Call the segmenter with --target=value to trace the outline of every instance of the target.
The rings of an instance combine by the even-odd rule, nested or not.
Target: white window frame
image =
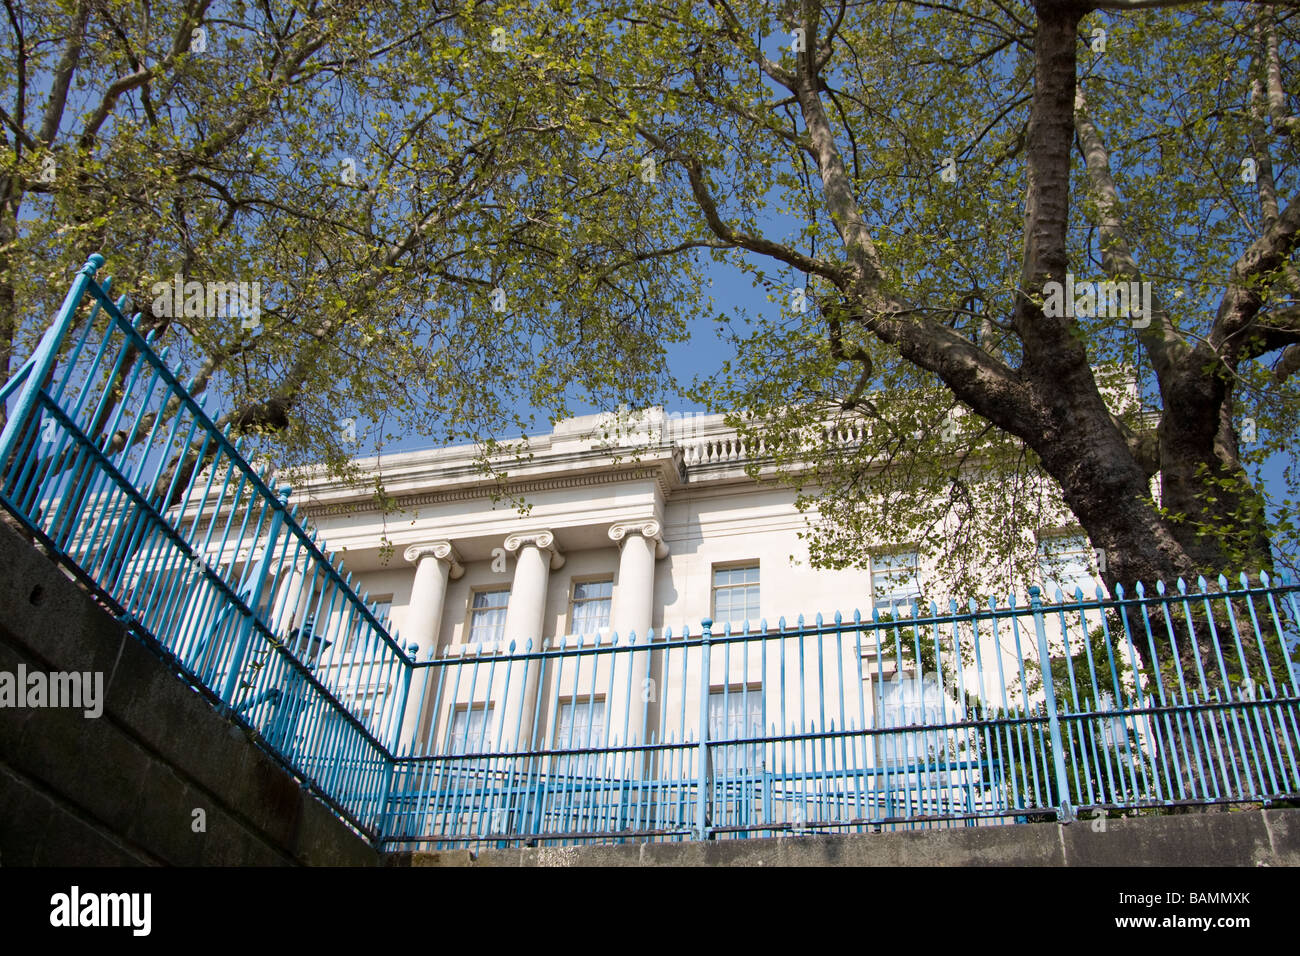
[[[359,613],[349,615],[346,606],[341,611],[340,623],[350,617],[352,626],[348,629],[344,641],[337,654],[337,662],[347,663],[350,659],[356,644],[360,636],[360,631],[364,624],[364,616]],[[365,604],[368,610],[371,604],[380,605],[379,612],[374,615],[376,619],[382,622],[384,616],[382,605],[386,605],[390,613],[393,595],[388,595],[383,598],[372,598]],[[357,663],[370,660],[377,656],[382,656],[383,652],[376,643],[376,655],[358,657]]]
[[[374,606],[374,616],[381,622],[387,617],[391,624],[391,616],[394,594],[389,594],[370,598],[370,604]]]
[[[871,555],[870,574],[872,606],[882,614],[890,614],[896,619],[910,614],[913,603],[919,603],[922,594],[919,575],[920,559],[919,549],[912,547],[903,547]],[[909,569],[909,565],[898,561],[910,557],[910,577],[905,572]]]
[[[713,565],[710,572],[711,617],[714,623],[714,631],[722,631],[724,626],[730,624],[733,631],[739,631],[748,622],[751,627],[757,627],[761,622],[761,563],[756,560],[723,563]],[[748,592],[745,597],[745,614],[738,618],[729,616],[724,619],[720,614],[718,608],[719,591],[747,591],[751,588],[757,589],[753,609],[755,614],[749,615],[750,606]],[[747,581],[737,584],[718,584],[718,575],[722,573],[753,570],[756,579],[751,582]]]
[[[939,682],[935,674],[917,675],[916,671],[908,669],[874,682],[875,723],[877,730],[918,725],[937,725],[943,722],[946,705],[955,703],[943,700]],[[918,735],[914,734],[876,734],[875,760],[878,767],[915,770],[926,763],[927,755],[921,752],[922,747],[928,748],[941,735],[937,730]],[[895,706],[887,698],[895,693],[902,697]],[[953,719],[951,709],[948,718]]]
[[[492,724],[495,718],[495,703],[490,701],[468,704],[457,705],[453,711],[448,731],[446,750],[448,754],[463,754],[490,750],[494,744],[491,735],[493,731]],[[457,724],[463,714],[465,725],[465,746],[457,750]],[[479,732],[471,740],[472,726],[472,714],[484,714]]]
[[[761,737],[765,732],[763,724],[764,708],[762,683],[740,683],[710,687],[708,699],[709,741],[732,738]],[[724,772],[729,776],[763,773],[765,767],[764,744],[755,743],[711,746],[715,771]],[[740,710],[734,713],[723,708],[732,708],[734,701],[739,701]],[[740,725],[733,729],[739,717]],[[715,712],[715,700],[719,706]],[[723,723],[722,731],[717,727]]]
[[[510,594],[510,588],[502,588],[497,586],[474,588],[469,595],[468,619],[465,634],[465,643],[477,645],[499,641],[504,638],[505,614],[508,610]],[[475,622],[480,612],[501,611],[500,632],[492,637],[481,640],[475,639]],[[505,604],[482,607],[475,607],[475,600],[478,595],[505,594]]]
[[[568,636],[581,636],[598,635],[608,633],[612,618],[613,590],[614,578],[610,575],[597,576],[573,579],[570,584],[567,629]],[[592,629],[581,631],[577,630],[577,609],[579,604],[586,605],[601,603],[606,603],[606,612],[603,623]],[[597,598],[577,598],[577,592],[581,586],[595,584],[609,584],[609,595]]]
[[[560,698],[557,703],[554,731],[552,737],[554,749],[603,749],[606,745],[608,729],[606,725],[610,712],[604,695],[588,695]],[[556,756],[554,766],[557,773],[590,776],[599,776],[605,762],[603,754],[591,754],[581,755],[565,754]],[[589,714],[596,712],[598,707],[600,735],[591,734],[592,723],[589,717],[584,728],[573,719],[565,728],[565,714],[575,717],[585,709]]]

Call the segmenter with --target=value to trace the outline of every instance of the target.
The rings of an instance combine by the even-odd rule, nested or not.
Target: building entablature
[[[488,502],[526,497],[530,502],[578,490],[585,501],[602,488],[626,484],[653,484],[661,498],[667,498],[684,484],[680,450],[670,445],[638,450],[636,457],[620,456],[599,449],[585,454],[572,451],[553,456],[535,454],[530,459],[500,456],[492,462],[493,474],[485,470],[481,460],[474,460],[471,451],[452,463],[433,452],[417,452],[377,459],[361,459],[354,464],[366,474],[382,474],[384,495],[396,510],[409,511],[454,504],[462,514],[468,502]],[[306,495],[305,514],[310,518],[379,511],[381,507],[373,492],[373,483],[354,482],[309,474],[303,489]]]
[[[382,476],[384,495],[397,510],[410,511],[455,502],[462,508],[470,501],[526,497],[530,502],[551,491],[584,488],[588,495],[601,486],[652,479],[664,501],[688,486],[753,483],[745,469],[767,456],[762,441],[744,442],[720,415],[664,413],[661,408],[569,418],[557,423],[552,433],[500,444],[501,451],[486,458],[481,446],[468,445],[395,454],[353,462],[359,473]],[[347,480],[317,470],[304,473],[296,498],[310,519],[380,510],[371,482]]]

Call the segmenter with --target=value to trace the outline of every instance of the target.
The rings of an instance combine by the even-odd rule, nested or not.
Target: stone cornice
[[[393,496],[392,500],[395,510],[406,511],[425,505],[490,498],[495,494],[510,497],[558,489],[599,486],[615,482],[624,482],[654,479],[660,496],[667,497],[671,490],[663,468],[653,467],[634,468],[560,476],[507,483],[503,486],[491,482],[471,487],[444,491],[435,491]],[[336,503],[306,505],[301,511],[308,517],[321,517],[380,511],[380,507],[373,496]]]
[[[422,544],[418,544],[407,547],[403,553],[404,559],[409,563],[416,563],[422,557],[428,555],[449,564],[449,577],[454,580],[460,578],[464,573],[464,568],[461,562],[460,556],[451,542],[443,539]]]
[[[669,549],[663,538],[661,523],[656,519],[650,518],[616,523],[610,527],[608,534],[611,539],[621,545],[629,533],[639,534],[647,540],[655,542],[655,557],[660,560],[669,554]]]

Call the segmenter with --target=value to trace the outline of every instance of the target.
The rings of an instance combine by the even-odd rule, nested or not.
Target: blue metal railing
[[[1125,592],[1044,603],[1035,587],[1029,600],[918,609],[901,619],[855,616],[714,632],[577,638],[527,646],[457,645],[419,662],[409,657],[288,504],[289,488],[271,489],[167,366],[93,275],[103,262],[97,255],[82,270],[35,354],[0,391],[10,411],[0,442],[0,501],[123,620],[363,834],[387,847],[442,847],[648,839],[699,839],[1074,818],[1077,812],[1285,800],[1299,797],[1295,585],[1268,577]]]
[[[390,806],[389,840],[402,845],[472,846],[642,838],[690,839],[1072,818],[1076,813],[1197,803],[1268,802],[1300,796],[1296,670],[1291,659],[1296,617],[1296,586],[1263,576],[1258,585],[1198,582],[1198,589],[1126,594],[1043,604],[1035,587],[1029,603],[920,609],[899,620],[853,617],[712,633],[651,636],[639,644],[614,638],[542,650],[480,647],[417,664],[420,708],[427,722],[424,750],[398,760]],[[470,712],[484,713],[468,736],[459,732]]]
[[[126,299],[115,302],[93,276],[104,261],[96,254],[82,269],[34,355],[0,392],[13,403],[0,440],[0,501],[103,598],[112,610],[165,653],[188,678],[211,694],[217,704],[260,736],[274,753],[360,831],[378,837],[410,672],[408,659],[338,565],[286,505],[290,488],[272,489],[190,393],[122,311]],[[349,706],[362,687],[370,707]],[[90,306],[78,333],[72,334],[84,301]]]

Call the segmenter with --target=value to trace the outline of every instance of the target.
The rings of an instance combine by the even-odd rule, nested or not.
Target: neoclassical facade
[[[636,416],[594,415],[560,421],[550,434],[528,439],[528,458],[505,462],[506,483],[485,475],[469,446],[397,454],[358,463],[365,472],[379,470],[396,510],[380,511],[370,486],[316,476],[293,495],[334,552],[341,552],[357,587],[390,616],[393,631],[417,660],[442,659],[610,640],[698,630],[710,618],[715,632],[775,626],[778,620],[859,611],[869,618],[872,606],[905,604],[918,591],[915,557],[902,542],[875,541],[871,569],[813,569],[800,534],[807,526],[788,485],[749,478],[744,469],[748,452],[719,416],[670,416],[653,409]],[[451,745],[485,719],[469,698],[448,714],[421,713],[414,693],[404,726],[406,736],[436,747]],[[524,684],[508,691],[491,685],[474,693],[507,709],[492,716],[500,727],[526,725],[538,703],[538,688]],[[613,694],[606,711],[584,713],[575,704],[567,719],[616,727],[636,723],[620,710],[635,705],[635,695]],[[629,686],[638,688],[647,677],[634,662]],[[744,714],[722,714],[719,719],[747,720]]]

